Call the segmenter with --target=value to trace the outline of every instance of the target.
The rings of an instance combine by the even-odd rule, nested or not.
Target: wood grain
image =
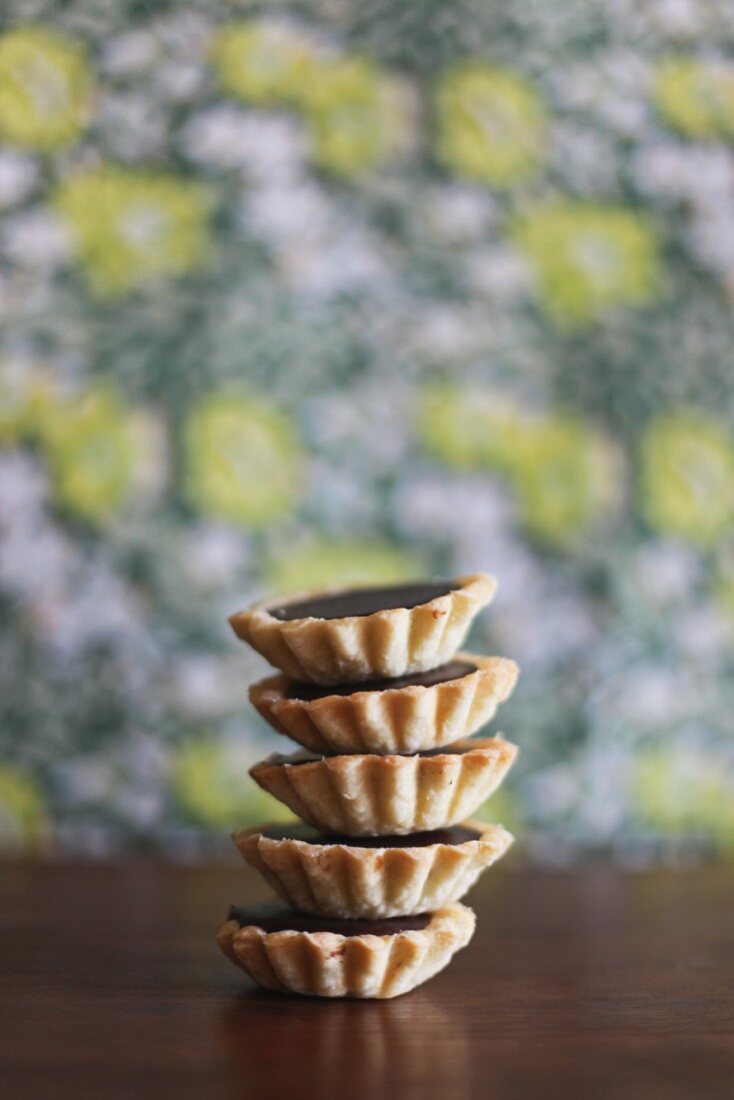
[[[231,901],[246,903],[268,895],[249,867],[186,868],[140,861],[129,865],[2,864],[0,870],[0,1096],[14,1100],[63,1097],[245,1097],[254,1100],[395,1098],[401,1100],[471,1097],[713,1098],[734,1096],[734,875],[729,867],[633,874],[603,867],[570,872],[492,871],[468,899],[480,918],[476,938],[445,973],[420,990],[391,1002],[327,1002],[259,993],[217,952],[213,931]]]

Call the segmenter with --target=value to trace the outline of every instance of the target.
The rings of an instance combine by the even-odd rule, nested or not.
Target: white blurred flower
[[[560,763],[554,766],[538,770],[524,781],[524,791],[533,807],[534,813],[543,818],[562,818],[573,813],[579,800],[580,788],[580,777],[576,767],[568,763]]]
[[[691,597],[701,577],[701,562],[697,554],[689,548],[676,542],[656,540],[648,542],[639,549],[630,560],[627,569],[635,587],[635,599],[640,598],[646,603],[661,607],[668,604],[681,602]]]
[[[158,93],[163,100],[173,103],[186,103],[192,101],[201,91],[206,79],[206,74],[203,65],[190,62],[171,61],[156,68],[153,77],[154,90]]]
[[[553,71],[549,80],[555,102],[567,110],[592,112],[613,130],[626,137],[636,137],[649,114],[648,97],[650,78],[649,62],[643,54],[629,49],[619,48],[595,52],[593,60],[572,62]]]
[[[48,499],[49,493],[49,484],[47,475],[43,466],[27,453],[16,451],[2,451],[0,455],[0,532],[9,532],[15,529],[26,530],[35,528],[42,516],[42,510]],[[12,369],[12,365],[3,364],[4,375]]]
[[[497,222],[497,209],[495,200],[485,191],[455,184],[439,188],[429,195],[426,212],[428,223],[438,237],[447,244],[475,243],[482,236]]]
[[[69,539],[49,524],[40,522],[26,527],[16,526],[8,531],[0,541],[0,584],[16,596],[22,598],[26,605],[36,605],[42,620],[62,614],[64,588],[68,570],[75,562],[75,548]]]
[[[163,44],[167,52],[179,58],[202,59],[205,55],[211,39],[212,28],[209,20],[195,11],[178,6],[168,15],[162,16],[151,25],[157,40]]]
[[[552,130],[553,161],[564,180],[573,190],[588,196],[593,196],[608,189],[610,180],[614,178],[617,168],[617,154],[612,136],[602,130],[593,128],[590,124],[561,119],[555,121]]]
[[[27,268],[39,268],[47,270],[62,266],[68,262],[71,253],[70,238],[67,230],[61,221],[50,210],[39,208],[20,213],[6,220],[2,230],[2,248],[8,258],[18,264]]]
[[[245,569],[250,557],[250,548],[246,538],[241,532],[225,526],[207,525],[195,529],[184,534],[181,545],[180,566],[184,577],[204,591],[232,585],[235,579]]]
[[[35,188],[39,180],[39,167],[37,163],[31,156],[10,149],[0,150],[0,209],[6,208],[23,201]]]
[[[623,824],[628,807],[627,802],[628,779],[631,763],[629,749],[627,745],[613,739],[606,739],[589,745],[583,756],[581,794],[576,825],[591,839],[599,841],[611,838]]]
[[[114,76],[122,76],[140,73],[151,67],[160,56],[161,46],[155,35],[149,31],[140,29],[127,32],[107,39],[104,43],[99,62],[101,72]]]
[[[417,359],[423,364],[454,364],[458,366],[485,356],[495,348],[498,337],[498,318],[496,313],[488,310],[486,301],[478,297],[473,301],[448,301],[440,298],[414,299],[404,296],[405,290],[396,281],[396,294],[380,320],[390,357],[406,357],[411,360]]]
[[[510,246],[496,245],[468,254],[465,262],[467,283],[474,292],[502,304],[506,304],[526,298],[532,285],[532,275],[524,258]]]
[[[639,188],[653,197],[665,196],[684,201],[694,206],[707,207],[730,204],[734,195],[734,157],[730,150],[718,145],[699,145],[684,144],[673,140],[663,140],[642,145],[631,159],[631,172]]]
[[[195,719],[211,719],[225,716],[246,706],[246,685],[245,672],[239,653],[225,658],[216,655],[191,653],[176,659],[172,669],[172,682],[170,688],[171,702],[178,711]]]
[[[715,215],[711,210],[701,212],[692,218],[688,234],[692,251],[704,265],[725,276],[734,276],[734,208],[717,211]]]
[[[702,6],[695,0],[651,0],[648,11],[648,19],[667,35],[680,39],[685,39],[694,37],[704,29],[704,23]]]
[[[251,188],[246,192],[241,209],[241,221],[246,230],[272,244],[289,246],[293,249],[318,246],[337,220],[337,215],[326,195],[315,183],[304,180]]]
[[[383,295],[391,274],[386,258],[369,232],[358,225],[334,227],[330,233],[319,241],[305,242],[291,242],[275,251],[274,259],[282,277],[294,291],[314,299],[327,299],[374,286]]]
[[[537,676],[542,669],[550,669],[572,656],[582,654],[598,641],[599,631],[591,605],[581,595],[574,592],[562,593],[543,592],[539,584],[540,576],[535,577],[526,562],[527,591],[519,591],[523,573],[517,569],[515,578],[497,566],[497,574],[502,580],[491,622],[492,631],[511,655],[527,670],[532,669]],[[514,584],[504,602],[499,598],[508,576]],[[494,558],[489,567],[494,570]]]
[[[375,476],[393,470],[401,461],[410,442],[410,422],[411,392],[398,380],[391,384],[373,381],[341,391],[335,391],[304,402],[303,415],[308,427],[310,439],[316,449],[332,452],[345,467],[356,466],[362,473],[366,468]]]
[[[475,554],[473,569],[485,568],[494,569],[494,558],[489,562],[486,556],[489,545],[506,537],[512,514],[508,499],[498,483],[488,476],[467,475],[460,478],[450,475],[414,473],[401,478],[394,492],[393,505],[398,526],[407,535],[431,539],[450,539],[457,549],[455,557],[467,557]]]
[[[80,808],[86,805],[96,803],[106,803],[113,789],[115,781],[114,767],[110,758],[100,754],[90,755],[77,754],[72,760],[61,760],[54,765],[52,773],[54,784],[60,797]]]
[[[194,162],[244,170],[252,183],[284,186],[291,180],[300,180],[304,170],[307,148],[304,128],[294,117],[275,114],[247,112],[233,104],[223,103],[194,114],[183,129],[182,142],[185,155]]]
[[[310,463],[309,485],[304,502],[307,514],[317,516],[320,523],[326,525],[330,531],[346,536],[352,535],[355,530],[368,530],[380,522],[380,508],[370,486],[360,474],[365,472],[354,469],[354,463],[347,467],[317,458]],[[328,485],[328,493],[324,492],[324,485]]]
[[[720,609],[709,604],[698,604],[676,618],[673,625],[672,637],[677,651],[683,657],[711,667],[713,663],[728,661],[731,657],[732,645],[731,623],[725,613]]]
[[[42,467],[28,455],[16,452],[0,454],[0,585],[25,603],[36,601],[54,604],[63,592],[69,570],[77,560],[75,547],[68,538],[48,522],[44,506],[49,496],[48,480]]]
[[[147,627],[136,594],[106,563],[94,560],[49,519],[44,507],[48,492],[47,480],[41,468],[26,455],[0,455],[0,585],[19,599],[40,642],[55,649],[66,657],[74,656],[89,645],[104,640],[118,642],[128,637],[144,635]]]
[[[37,267],[32,269],[22,268],[18,264],[8,267],[6,275],[0,274],[0,318],[12,321],[17,325],[19,321],[43,315],[50,316],[57,307],[53,275],[52,271]]]
[[[159,106],[152,102],[148,95],[134,92],[126,93],[116,92],[101,96],[96,126],[106,145],[113,154],[123,160],[136,161],[164,153],[166,145],[169,120]]]
[[[109,642],[118,646],[128,638],[136,638],[145,632],[143,609],[135,592],[120,578],[103,565],[75,562],[76,567],[68,571],[62,591],[56,594],[56,599],[45,600],[41,593],[32,600],[30,609],[38,631],[44,641],[68,659],[101,642]]]
[[[638,187],[645,193],[654,196],[667,196],[678,198],[688,193],[690,180],[689,165],[689,149],[672,140],[666,140],[640,146],[633,155],[630,162],[631,173]]]
[[[649,734],[659,732],[671,733],[683,723],[697,717],[704,708],[704,697],[708,689],[699,676],[694,674],[686,667],[659,664],[649,661],[640,661],[633,665],[622,669],[614,675],[605,677],[597,690],[593,692],[588,701],[589,712],[597,729],[605,734]]]
[[[134,828],[148,830],[157,825],[163,814],[165,806],[165,799],[162,789],[134,790],[125,785],[119,785],[116,789],[110,805],[126,823]]]

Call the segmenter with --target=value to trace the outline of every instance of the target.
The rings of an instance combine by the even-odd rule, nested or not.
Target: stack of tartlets
[[[366,589],[330,590],[257,605],[230,618],[235,632],[283,672],[251,686],[250,700],[272,727],[304,747],[291,755],[274,754],[251,769],[253,779],[296,813],[303,823],[238,830],[232,838],[245,860],[258,869],[284,901],[250,910],[233,906],[217,937],[224,954],[267,989],[330,997],[389,998],[411,990],[441,970],[474,933],[475,914],[458,902],[483,871],[505,853],[513,838],[502,826],[467,819],[498,786],[515,758],[517,748],[500,737],[471,738],[513,689],[519,671],[513,661],[457,652],[475,615],[491,600],[497,583],[485,573],[445,581]]]

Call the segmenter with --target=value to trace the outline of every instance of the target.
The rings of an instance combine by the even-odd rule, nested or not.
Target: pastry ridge
[[[247,973],[258,984],[268,989],[305,995],[386,999],[408,992],[432,977],[447,965],[454,953],[468,943],[475,931],[474,911],[456,903],[437,909],[424,929],[399,932],[386,936],[367,934],[346,937],[333,932],[265,931],[256,925],[241,926],[234,920],[225,921],[218,930],[218,943],[224,954]]]
[[[410,753],[440,747],[471,735],[492,719],[500,703],[509,698],[520,672],[515,662],[502,657],[485,657],[459,652],[454,659],[477,665],[476,669],[463,676],[431,685],[412,685],[375,691],[357,689],[348,696],[326,695],[312,701],[286,697],[292,682],[282,675],[270,677],[252,685],[248,697],[262,717],[275,729],[316,753],[363,754]]]
[[[302,752],[288,757],[275,754],[251,767],[250,775],[263,788],[289,807],[305,822],[325,832],[348,835],[401,835],[447,827],[469,817],[498,786],[516,756],[517,747],[500,737],[462,740],[447,748],[459,749],[430,756],[374,755],[343,755],[311,760]]]
[[[272,664],[294,680],[328,685],[379,678],[392,678],[437,667],[451,659],[460,646],[474,616],[492,599],[497,583],[489,573],[477,573],[455,578],[455,587],[445,594],[412,608],[387,608],[366,615],[327,619],[309,617],[291,620],[278,620],[268,611],[275,606],[272,599],[231,615],[229,621],[236,635],[257,650]],[[317,592],[294,595],[288,603],[349,590],[343,587]]]
[[[300,911],[348,919],[365,918],[376,919],[411,915],[434,910],[461,899],[482,873],[505,853],[512,843],[513,836],[500,825],[470,820],[461,824],[480,835],[458,844],[440,843],[419,847],[351,848],[348,843],[323,845],[317,842],[288,838],[277,839],[266,837],[263,826],[239,830],[233,834],[233,840],[244,859],[258,870],[284,901]]]

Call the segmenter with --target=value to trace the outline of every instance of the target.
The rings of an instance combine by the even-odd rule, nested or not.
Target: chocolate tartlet
[[[218,931],[218,942],[224,954],[264,988],[322,997],[391,998],[410,991],[443,969],[456,951],[468,943],[474,933],[475,917],[471,910],[459,904],[452,904],[426,914],[376,922],[335,920],[331,918],[302,916],[286,910],[240,910],[234,907]]]
[[[445,581],[410,584],[381,588],[337,589],[300,595],[286,601],[266,601],[230,617],[234,632],[294,681],[331,685],[405,676],[437,667],[450,661],[460,646],[475,615],[491,600],[497,584],[491,575],[480,573]]]
[[[316,753],[411,753],[442,746],[473,734],[492,718],[499,704],[508,698],[517,680],[518,668],[514,662],[503,658],[458,653],[452,661],[429,671],[407,675],[396,679],[384,679],[330,687],[297,683],[281,675],[262,680],[250,688],[249,699],[270,726]]]
[[[303,821],[238,830],[232,837],[242,856],[271,884],[288,907],[233,908],[217,934],[222,951],[264,988],[323,997],[391,998],[411,990],[441,970],[474,933],[475,915],[459,902],[482,872],[502,856],[514,839],[501,825],[466,820],[501,782],[518,749],[501,737],[471,738],[512,692],[519,672],[513,660],[457,652],[477,612],[491,601],[496,585],[490,574],[479,573],[459,578],[386,587],[332,589],[259,604],[230,618],[234,632],[282,671],[252,686],[249,700],[272,727],[310,750],[268,757],[249,770],[254,780],[297,814]]]
[[[443,748],[410,755],[342,755],[318,758],[306,752],[285,756],[275,754],[254,766],[249,772],[258,784],[290,808],[305,822],[324,831],[354,836],[416,833],[455,824],[470,816],[498,785],[514,760],[517,748],[500,737],[461,740]]]
[[[244,829],[233,834],[233,840],[245,860],[258,870],[284,900],[303,913],[320,914],[336,918],[385,919],[431,911],[461,899],[483,871],[503,855],[512,842],[512,835],[499,825],[470,820],[456,826],[407,835],[349,837],[323,833],[298,823]]]

